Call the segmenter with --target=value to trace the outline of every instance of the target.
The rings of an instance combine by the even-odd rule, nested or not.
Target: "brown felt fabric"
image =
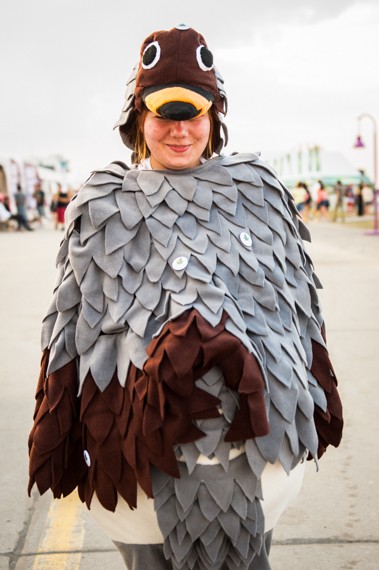
[[[152,496],[150,473],[151,465],[176,478],[179,474],[173,445],[195,441],[204,434],[193,425],[193,420],[219,417],[218,399],[196,387],[195,381],[214,366],[219,366],[225,373],[227,385],[240,393],[241,406],[226,436],[230,442],[269,433],[263,392],[264,382],[258,363],[238,339],[224,329],[226,313],[218,326],[213,328],[196,310],[185,313],[165,326],[162,332],[148,347],[149,358],[143,371],[130,366],[125,388],[120,385],[116,373],[107,388],[102,393],[88,373],[80,399],[80,420],[83,431],[83,443],[78,422],[76,365],[73,361],[48,377],[43,384],[43,398],[41,394],[42,379],[37,390],[37,408],[35,424],[30,436],[30,466],[31,474],[30,489],[35,481],[41,493],[52,487],[56,496],[68,493],[78,484],[80,497],[89,506],[95,489],[101,503],[109,510],[115,510],[118,491],[133,509],[136,505],[136,487],[137,481],[148,495]],[[67,473],[65,463],[71,456],[75,457],[82,469]],[[82,476],[86,469],[82,456],[82,444],[92,460],[86,477]],[[48,355],[42,361],[41,378],[45,373]],[[53,473],[60,473],[58,482]],[[75,428],[73,438],[70,428]]]
[[[206,71],[200,69],[196,59],[196,48],[201,45],[206,46],[205,38],[193,29],[181,30],[174,28],[170,30],[156,31],[147,37],[141,47],[141,58],[145,48],[153,41],[157,41],[161,49],[161,55],[157,65],[149,69],[145,69],[140,65],[137,75],[135,94],[135,105],[138,110],[142,111],[142,94],[145,88],[162,85],[181,84],[199,87],[213,94],[215,106],[219,112],[224,112],[223,106],[217,86],[217,82],[214,70]]]
[[[152,341],[148,349],[149,358],[143,371],[139,371],[132,365],[129,371],[125,389],[119,384],[116,374],[104,392],[100,392],[89,375],[84,384],[81,400],[81,419],[85,427],[85,445],[92,459],[88,477],[79,485],[80,495],[89,505],[94,491],[105,508],[114,510],[117,501],[116,490],[122,495],[131,507],[135,507],[136,487],[137,481],[148,495],[152,496],[150,473],[151,464],[175,478],[179,475],[176,458],[173,449],[175,444],[192,442],[204,435],[193,423],[193,419],[219,417],[218,399],[196,387],[195,381],[213,366],[218,365],[228,373],[227,383],[236,390],[242,381],[246,394],[241,394],[242,400],[246,400],[231,427],[232,434],[237,441],[246,436],[263,435],[268,432],[268,427],[263,396],[264,381],[254,358],[239,341],[224,329],[225,316],[219,326],[213,328],[195,311],[188,311],[177,319],[167,324],[160,335]],[[261,405],[249,406],[249,399],[254,398]],[[234,359],[239,359],[234,367],[229,364]]]
[[[337,447],[341,441],[343,425],[342,410],[342,405],[337,388],[337,380],[327,351],[328,350],[312,339],[313,360],[311,370],[312,373],[324,390],[327,402],[327,409],[324,413],[316,404],[314,415],[315,424],[319,439],[318,457],[322,456],[329,444]]]
[[[67,496],[75,489],[86,471],[82,450],[81,427],[79,421],[79,402],[77,396],[78,385],[75,360],[70,362],[52,374],[46,380],[46,371],[49,353],[45,351],[42,358],[41,371],[37,388],[34,425],[29,437],[29,443],[30,463],[29,468],[30,478],[28,490],[29,494],[35,482],[41,494],[50,488],[55,497]]]
[[[131,365],[124,388],[119,382],[116,371],[107,388],[102,393],[89,373],[85,381],[80,400],[80,419],[77,392],[77,366],[74,360],[45,378],[49,351],[44,352],[41,364],[41,372],[37,388],[35,422],[29,438],[30,460],[29,494],[35,482],[42,494],[50,487],[55,497],[66,496],[78,486],[81,499],[89,506],[95,490],[103,507],[113,511],[117,503],[118,491],[132,508],[136,507],[136,489],[137,481],[148,495],[152,496],[150,473],[152,465],[171,476],[178,477],[179,473],[174,448],[176,444],[192,442],[204,435],[192,422],[196,419],[218,417],[218,399],[198,388],[194,382],[214,366],[218,366],[224,374],[226,385],[239,393],[240,406],[226,435],[226,441],[240,441],[268,434],[269,430],[264,397],[265,385],[260,367],[254,356],[248,352],[241,341],[225,330],[226,312],[218,325],[214,328],[195,310],[190,310],[165,325],[160,335],[152,340],[147,350],[149,357],[142,371]],[[315,406],[315,421],[319,439],[319,457],[329,444],[337,446],[341,439],[343,422],[341,402],[337,390],[337,381],[326,349],[313,340],[313,362],[311,371],[325,392],[328,406],[327,413]],[[87,449],[92,463],[87,468],[83,459],[83,449]]]

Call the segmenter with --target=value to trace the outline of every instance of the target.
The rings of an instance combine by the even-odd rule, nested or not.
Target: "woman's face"
[[[143,127],[143,131],[146,143],[151,153],[150,160],[153,169],[168,169],[179,170],[198,166],[201,162],[201,157],[208,143],[210,132],[210,119],[208,113],[194,119],[182,121],[175,121],[162,118],[148,111],[146,115]]]

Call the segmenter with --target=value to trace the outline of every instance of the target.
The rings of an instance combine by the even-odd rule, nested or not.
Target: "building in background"
[[[0,196],[8,196],[11,206],[14,207],[14,196],[17,190],[17,186],[19,183],[27,195],[28,208],[35,208],[33,193],[34,194],[36,184],[40,183],[45,194],[47,207],[50,204],[52,197],[56,192],[59,184],[64,188],[73,192],[77,191],[81,183],[70,170],[69,161],[64,157],[60,155],[53,155],[41,158],[33,157],[12,157],[4,155],[0,155]]]
[[[361,183],[372,185],[372,181],[366,176],[364,172],[354,167],[344,155],[337,151],[331,151],[323,149],[316,145],[311,147],[302,147],[287,153],[273,153],[263,158],[273,167],[284,184],[290,189],[294,188],[299,181],[303,181],[310,186],[314,185],[317,181],[321,180],[326,187],[334,187],[339,179],[344,186],[357,186]]]

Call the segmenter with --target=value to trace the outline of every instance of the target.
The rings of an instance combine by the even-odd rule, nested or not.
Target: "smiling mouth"
[[[183,152],[190,148],[190,146],[189,144],[185,145],[173,145],[169,144],[168,147],[175,152]]]

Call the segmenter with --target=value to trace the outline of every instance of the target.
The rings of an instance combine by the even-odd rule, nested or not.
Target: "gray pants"
[[[114,542],[121,554],[128,570],[172,570],[172,563],[166,559],[163,553],[163,545],[159,544],[153,545],[132,545],[118,542]],[[264,535],[264,542],[260,555],[255,557],[250,565],[248,570],[272,570],[268,558],[270,551],[273,531],[272,530]],[[225,564],[221,570],[229,570]]]

